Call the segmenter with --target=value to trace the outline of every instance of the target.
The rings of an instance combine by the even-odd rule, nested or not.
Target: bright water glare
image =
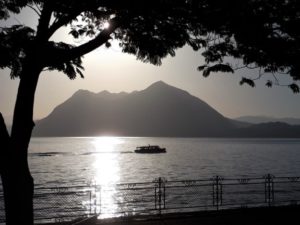
[[[272,174],[276,176],[299,176],[300,166],[300,139],[216,139],[194,138],[143,138],[121,137],[85,137],[83,138],[33,138],[30,144],[30,153],[29,157],[31,170],[35,180],[36,188],[41,187],[71,186],[82,185],[101,185],[101,191],[107,193],[101,197],[102,210],[106,212],[105,217],[110,217],[119,210],[117,202],[124,202],[123,196],[118,194],[115,184],[134,182],[150,182],[159,177],[163,177],[168,180],[207,179],[217,175],[227,178],[238,177],[262,177],[266,174]],[[140,154],[134,153],[134,149],[138,146],[153,144],[167,148],[167,153],[161,154]]]

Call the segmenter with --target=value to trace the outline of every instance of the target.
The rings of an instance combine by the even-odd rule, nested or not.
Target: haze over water
[[[278,176],[299,176],[300,166],[300,139],[233,139],[179,138],[141,138],[119,137],[85,137],[83,138],[33,138],[30,145],[30,154],[29,158],[31,170],[37,187],[46,186],[68,186],[95,183],[102,185],[131,182],[142,182],[151,181],[159,177],[164,177],[168,180],[197,179],[205,179],[217,175],[227,178],[244,176],[251,177],[261,177],[268,173]],[[167,149],[167,154],[137,154],[133,152],[136,146],[156,144]]]

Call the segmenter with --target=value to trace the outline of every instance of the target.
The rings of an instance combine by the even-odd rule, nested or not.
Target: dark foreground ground
[[[106,219],[98,220],[95,218],[84,221],[69,223],[65,223],[63,224],[84,225],[272,225],[276,224],[289,225],[296,225],[300,224],[300,205],[296,206],[292,206],[265,208],[256,208],[238,209],[204,212],[184,213],[168,214],[152,216],[126,217],[111,219]]]

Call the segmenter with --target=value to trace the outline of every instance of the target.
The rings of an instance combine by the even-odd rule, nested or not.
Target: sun
[[[105,22],[103,25],[104,30],[105,29],[108,29],[110,26],[109,22]]]

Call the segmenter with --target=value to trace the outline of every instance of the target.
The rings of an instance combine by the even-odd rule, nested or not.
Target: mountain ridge
[[[34,136],[80,136],[109,135],[142,136],[185,136],[214,135],[220,135],[227,129],[234,127],[230,120],[223,116],[205,102],[183,90],[171,86],[159,80],[144,90],[120,94],[105,92],[94,93],[89,91],[79,90],[63,103],[59,105],[45,118],[37,122],[34,132]],[[89,118],[94,118],[92,122]],[[64,126],[59,126],[64,123]]]
[[[238,121],[251,123],[255,124],[273,122],[281,122],[286,123],[292,125],[300,125],[300,118],[288,117],[280,117],[262,116],[239,116],[241,117],[233,118],[233,119]]]
[[[105,135],[118,136],[193,137],[282,137],[286,137],[287,134],[292,137],[300,137],[300,125],[299,127],[282,124],[267,124],[263,126],[254,125],[229,119],[224,116],[205,102],[185,91],[160,81],[154,83],[145,89],[140,91],[113,93],[106,91],[95,93],[85,90],[79,90],[64,102],[56,107],[48,116],[41,120],[37,121],[36,126],[33,132],[33,136],[101,136]],[[286,133],[281,132],[282,128]],[[264,129],[264,133],[259,131]]]

